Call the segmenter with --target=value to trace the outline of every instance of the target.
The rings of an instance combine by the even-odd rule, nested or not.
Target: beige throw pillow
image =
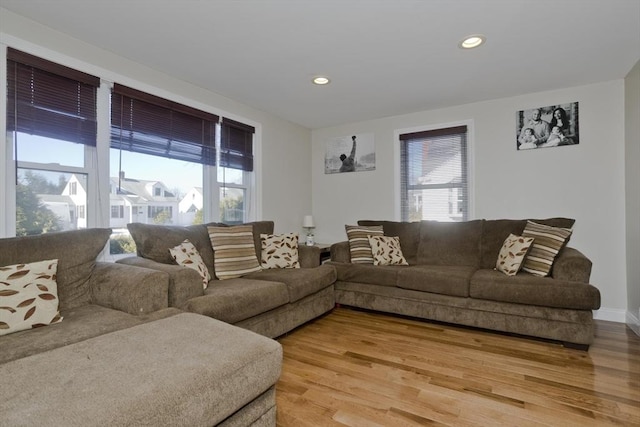
[[[240,225],[242,226],[222,227],[217,227],[211,226],[207,227],[209,236],[214,252],[214,264],[216,277],[221,280],[240,277],[246,274],[262,270],[257,259],[253,236],[253,227],[250,225]]]
[[[298,243],[299,237],[297,233],[288,233],[279,235],[263,234],[260,235],[261,241],[261,267],[264,269],[290,268],[300,268],[298,248]]]
[[[345,225],[345,227],[349,243],[351,263],[370,264],[374,263],[371,247],[368,237],[371,236],[383,236],[383,226],[359,226]]]
[[[181,244],[168,250],[178,265],[195,270],[199,273],[203,281],[203,289],[206,289],[211,278],[207,268],[203,260],[195,246],[186,238]]]
[[[509,276],[515,276],[521,268],[524,260],[535,238],[518,236],[511,233],[504,242],[497,259],[496,266],[496,270],[500,271]]]
[[[409,265],[403,255],[400,244],[399,237],[395,236],[369,236],[368,238],[372,251],[374,265]]]
[[[525,259],[523,270],[532,274],[543,277],[550,274],[554,260],[561,249],[568,241],[572,233],[571,229],[547,226],[527,220],[527,224],[522,234],[523,237],[531,237],[535,239],[530,250]]]
[[[58,300],[56,278],[58,259],[0,267],[0,335],[43,326],[63,321],[58,311],[59,299]]]

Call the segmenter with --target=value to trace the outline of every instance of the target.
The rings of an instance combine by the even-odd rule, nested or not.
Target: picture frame
[[[578,145],[580,141],[579,128],[579,109],[578,102],[569,102],[571,103],[558,104],[518,111],[516,115],[516,147],[517,151],[554,147]]]
[[[374,133],[363,133],[331,138],[326,142],[325,161],[325,174],[330,174],[352,172],[371,171],[375,170],[376,166],[374,137]]]

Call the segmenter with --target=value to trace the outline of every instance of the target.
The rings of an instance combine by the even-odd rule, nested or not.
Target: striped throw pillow
[[[534,239],[533,243],[523,265],[522,270],[535,275],[543,277],[550,274],[554,260],[561,249],[568,241],[572,233],[571,229],[547,226],[527,220],[527,224],[522,234],[522,237],[529,237]]]
[[[209,236],[214,252],[214,265],[216,277],[221,280],[240,277],[246,274],[262,270],[257,259],[253,236],[253,227],[250,225],[240,225],[242,226],[223,227],[207,226]]]
[[[345,225],[345,227],[349,243],[351,263],[368,264],[373,264],[374,262],[372,250],[369,241],[369,236],[382,236],[384,235],[382,226],[359,226]]]

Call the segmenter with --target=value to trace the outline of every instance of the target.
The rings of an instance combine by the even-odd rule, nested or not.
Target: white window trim
[[[475,172],[474,167],[475,163],[474,148],[474,123],[473,119],[429,125],[398,129],[394,130],[394,144],[393,151],[394,161],[393,165],[394,183],[394,221],[402,221],[401,206],[401,199],[402,195],[401,182],[401,166],[400,135],[402,134],[440,129],[459,126],[467,125],[467,179],[468,203],[467,210],[468,220],[476,218],[475,213],[475,189],[474,182]]]

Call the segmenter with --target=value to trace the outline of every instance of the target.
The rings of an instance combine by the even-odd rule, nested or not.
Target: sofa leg
[[[589,347],[589,345],[587,344],[580,344],[567,342],[563,342],[563,346],[566,348],[578,350],[583,351],[588,351]]]

